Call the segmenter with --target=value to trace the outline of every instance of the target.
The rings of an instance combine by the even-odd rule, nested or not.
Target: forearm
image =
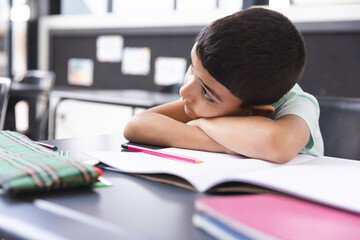
[[[277,121],[262,117],[249,116],[251,117],[224,117],[204,119],[199,119],[194,121],[193,125],[197,126],[207,134],[211,138],[226,148],[239,154],[254,158],[264,159],[269,161],[281,163],[291,160],[305,145],[309,137],[307,126],[303,126],[297,129],[293,129],[289,128],[289,122],[294,121],[303,121],[292,117],[291,121],[287,121],[288,119]]]
[[[219,152],[225,152],[229,153],[231,152],[205,134],[201,129],[196,126],[188,125],[158,113],[147,112],[145,113],[141,113],[133,118],[126,126],[124,133],[125,138],[130,141],[154,145],[170,147],[175,147],[208,151]]]

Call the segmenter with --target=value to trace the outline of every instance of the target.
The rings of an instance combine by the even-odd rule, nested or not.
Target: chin
[[[185,112],[188,117],[193,120],[199,118],[199,117],[195,115],[197,114],[195,114],[185,106]]]
[[[187,111],[185,111],[187,116],[191,119],[193,120],[197,118],[198,117],[196,117],[191,113],[190,113]]]

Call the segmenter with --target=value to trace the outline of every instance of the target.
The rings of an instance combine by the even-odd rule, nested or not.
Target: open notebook
[[[154,180],[173,184],[200,192],[220,191],[259,192],[267,192],[274,191],[322,203],[360,213],[360,161],[326,157],[317,157],[301,154],[297,155],[293,160],[285,164],[278,164],[256,159],[252,159],[226,154],[173,148],[169,148],[162,151],[200,158],[204,162],[200,164],[189,163],[167,159],[147,154],[135,152],[115,152],[91,151],[84,152],[93,157],[117,171],[135,174]]]

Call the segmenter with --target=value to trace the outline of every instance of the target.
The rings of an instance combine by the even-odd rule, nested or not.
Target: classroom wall
[[[68,64],[70,59],[75,58],[91,59],[94,63],[93,76],[93,84],[85,88],[104,89],[140,89],[160,92],[163,87],[154,83],[155,67],[155,61],[157,57],[176,57],[185,59],[188,65],[189,54],[194,42],[196,35],[203,26],[193,27],[176,27],[170,28],[166,27],[150,28],[77,30],[54,30],[50,32],[49,68],[57,74],[56,86],[71,86],[68,81],[69,68]],[[307,51],[306,66],[300,85],[307,91],[315,95],[343,96],[348,97],[360,97],[360,70],[359,66],[360,60],[360,21],[358,22],[338,22],[336,26],[332,22],[297,24],[304,37]],[[147,75],[134,75],[124,74],[121,69],[121,62],[98,62],[96,55],[96,43],[98,36],[119,35],[124,37],[124,47],[145,47],[151,49],[150,70]]]
[[[202,28],[214,20],[232,13],[216,11],[203,14],[185,15],[181,13],[165,15],[161,14],[157,15],[145,14],[141,16],[132,15],[112,16],[104,16],[95,19],[87,16],[55,17],[46,17],[40,20],[39,43],[39,65],[42,70],[53,70],[57,74],[56,87],[116,89],[141,89],[155,91],[162,91],[165,87],[154,84],[155,66],[155,59],[160,56],[184,58],[188,66],[189,54],[196,35]],[[284,14],[292,20],[304,36],[307,50],[306,68],[300,84],[303,89],[315,95],[355,97],[360,98],[360,67],[360,4],[350,5],[331,8],[293,8],[285,10]],[[109,110],[107,114],[91,116],[94,111],[99,112],[107,106],[87,106],[87,103],[81,103],[81,109],[89,109],[88,114],[82,114],[83,119],[76,114],[77,110],[70,107],[76,104],[65,102],[58,109],[56,119],[56,138],[81,136],[110,131],[122,131],[124,125],[131,116],[115,106]],[[149,73],[144,75],[129,75],[122,72],[122,61],[116,62],[100,62],[97,58],[97,39],[101,36],[113,36],[123,36],[123,47],[148,47],[151,52]],[[70,58],[83,58],[93,60],[93,84],[89,86],[70,85],[68,81],[69,68],[68,64]],[[93,132],[85,131],[81,133],[73,126],[79,126],[83,121],[97,127]],[[122,121],[108,122],[109,116],[115,113],[119,113]],[[78,116],[75,120],[71,120],[74,115]]]
[[[83,88],[126,89],[132,88],[148,90],[160,91],[164,88],[154,83],[155,61],[157,57],[179,57],[185,59],[188,65],[189,54],[196,35],[202,28],[215,19],[233,13],[229,11],[216,11],[207,13],[193,14],[176,13],[151,15],[152,14],[112,16],[104,16],[95,19],[89,16],[47,17],[40,20],[39,64],[40,68],[54,71],[57,75],[56,86],[69,86],[68,80],[69,68],[68,63],[70,58],[84,58],[93,60],[93,84]],[[303,34],[307,50],[307,58],[305,71],[300,83],[305,90],[316,95],[324,95],[354,97],[360,97],[360,80],[360,68],[358,68],[360,61],[360,4],[348,4],[322,7],[295,7],[278,10],[291,19]],[[151,50],[150,71],[144,75],[134,75],[124,74],[121,69],[122,62],[99,62],[96,57],[97,47],[96,43],[98,36],[117,35],[122,36],[124,40],[123,47],[147,47]]]
[[[155,84],[154,80],[155,70],[155,62],[158,57],[180,58],[186,61],[186,66],[189,66],[189,54],[194,42],[195,37],[202,27],[178,27],[172,28],[162,27],[156,28],[109,29],[74,30],[55,30],[50,32],[50,37],[49,68],[56,73],[57,77],[56,86],[70,86],[68,79],[69,68],[68,64],[70,59],[77,58],[91,59],[94,65],[93,74],[93,84],[86,88],[103,89],[138,89],[154,91],[160,91],[164,86]],[[150,71],[146,74],[126,74],[122,69],[122,65],[124,61],[108,62],[99,61],[97,55],[97,39],[106,36],[121,36],[124,40],[123,47],[128,48],[132,47],[137,48],[147,48],[150,52]]]
[[[303,89],[315,95],[328,96],[354,97],[359,99],[360,79],[360,21],[356,22],[343,22],[336,27],[334,23],[322,23],[322,28],[317,31],[303,31],[303,35],[305,40],[307,55],[306,60],[306,64],[303,76],[299,83]],[[324,26],[332,26],[334,29],[328,29]]]

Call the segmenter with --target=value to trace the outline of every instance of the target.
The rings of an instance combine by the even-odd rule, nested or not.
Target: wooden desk
[[[50,99],[49,118],[48,139],[54,139],[55,135],[56,113],[57,107],[62,100],[68,99],[84,101],[90,102],[112,104],[117,105],[128,106],[132,108],[134,113],[135,108],[150,108],[158,105],[176,100],[180,98],[179,94],[172,93],[168,93],[152,92],[141,90],[92,90],[80,89],[68,88],[62,87],[64,88],[55,88],[51,93]]]
[[[0,237],[7,239],[105,239],[170,239],[174,240],[193,239],[213,239],[193,226],[191,220],[194,209],[194,199],[204,195],[174,186],[147,180],[130,175],[107,171],[104,171],[104,177],[113,183],[112,187],[70,190],[48,193],[35,194],[13,197],[5,195],[0,195]],[[121,134],[46,141],[52,144],[56,144],[60,150],[69,150],[69,156],[88,161],[90,157],[81,152],[85,150],[119,150],[121,143],[126,142]]]

